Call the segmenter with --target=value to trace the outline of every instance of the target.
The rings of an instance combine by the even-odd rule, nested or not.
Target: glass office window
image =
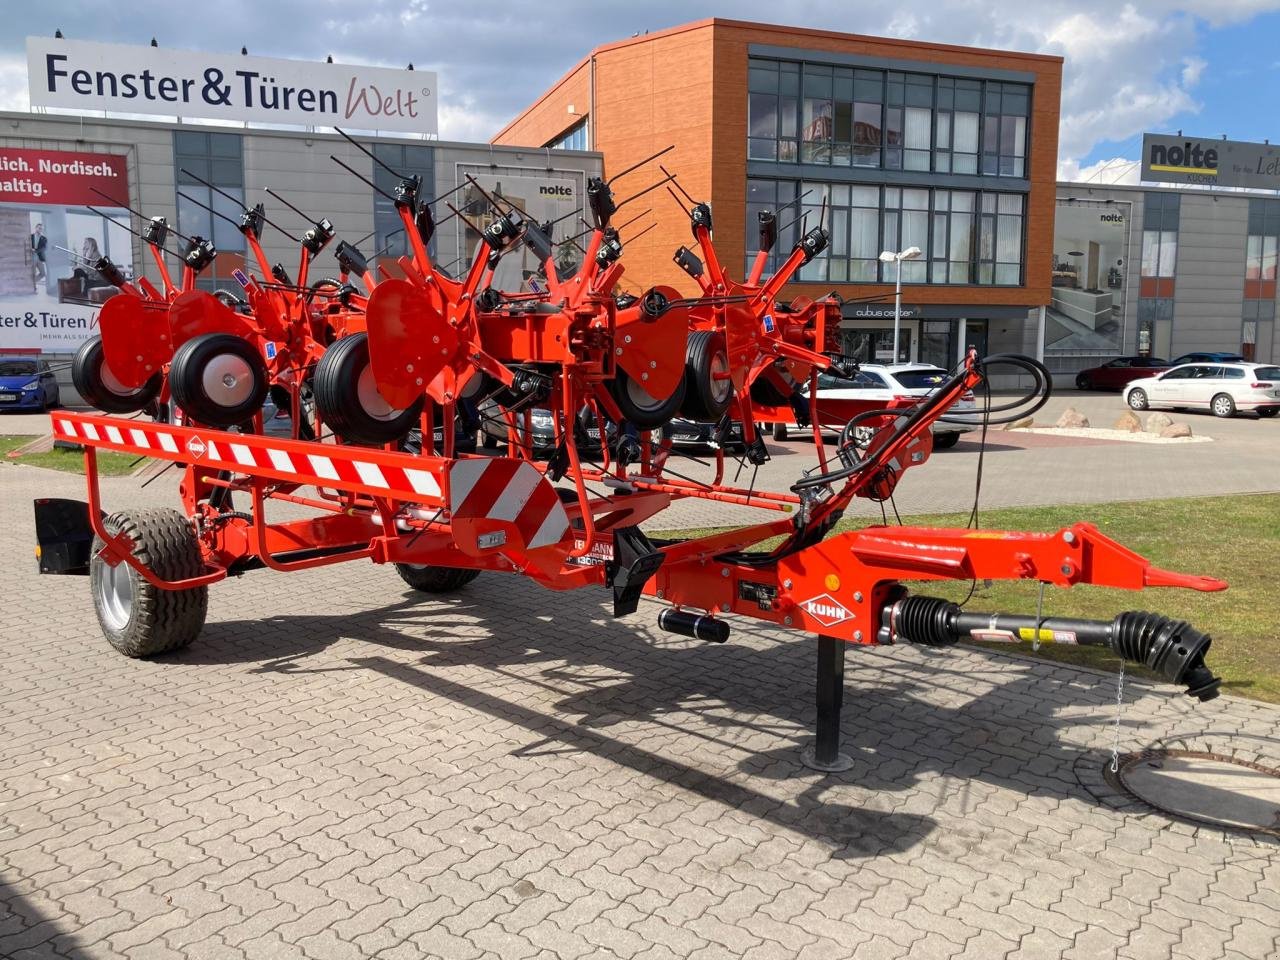
[[[232,270],[245,265],[246,241],[236,225],[243,211],[244,185],[242,137],[238,134],[186,131],[174,131],[174,142],[177,220],[176,229],[184,235],[212,240],[220,255],[200,277],[197,284],[203,289],[224,288],[239,291],[239,286],[231,277]],[[173,249],[185,250],[185,242],[172,237],[168,245]],[[214,190],[200,182],[197,176],[221,190]],[[221,215],[211,214],[209,207]]]
[[[585,118],[573,126],[560,137],[546,145],[552,149],[559,149],[584,151],[588,149],[587,134],[587,122]]]
[[[387,143],[374,143],[372,148],[376,159],[405,177],[416,175],[422,178],[421,194],[424,199],[431,199],[435,193],[434,150],[429,146]],[[412,252],[409,240],[393,202],[375,192],[373,198],[375,233],[372,250],[364,253],[394,259]],[[373,181],[380,189],[392,195],[400,180],[376,162],[373,166]],[[428,251],[435,253],[434,236]]]
[[[922,258],[903,262],[904,283],[1020,285],[1022,281],[1025,198],[1021,194],[791,181],[755,178],[748,181],[747,261],[749,270],[758,249],[757,212],[795,203],[779,216],[779,224],[792,224],[790,231],[782,231],[768,265],[770,273],[787,257],[803,229],[810,230],[822,219],[831,236],[828,249],[799,272],[798,279],[805,282],[894,283],[897,264],[881,264],[878,258],[881,251],[899,251],[914,246],[921,248]]]
[[[915,171],[1025,177],[1031,97],[1030,85],[752,57],[749,67],[748,112],[748,154],[750,159]]]

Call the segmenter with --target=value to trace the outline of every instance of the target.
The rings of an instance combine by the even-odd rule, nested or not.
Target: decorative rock
[[[1192,436],[1192,431],[1188,424],[1180,422],[1176,422],[1167,426],[1160,430],[1159,436],[1163,438],[1183,438]]]
[[[1031,428],[1034,424],[1034,417],[1023,417],[1005,425],[1004,430],[1011,430],[1025,428]]]
[[[1146,432],[1158,434],[1164,429],[1172,425],[1174,420],[1166,414],[1157,412],[1149,415],[1146,421]]]
[[[1139,417],[1133,411],[1127,411],[1114,423],[1114,429],[1126,432],[1134,433],[1142,431],[1142,423]]]
[[[1087,428],[1090,426],[1090,420],[1073,407],[1068,407],[1059,418],[1055,427],[1072,429]]]

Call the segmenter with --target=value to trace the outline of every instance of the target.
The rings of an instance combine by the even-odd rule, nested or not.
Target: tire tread
[[[200,632],[207,614],[208,587],[204,586],[178,591],[162,590],[153,586],[132,571],[134,591],[130,621],[122,632],[114,633],[102,622],[103,631],[109,642],[120,652],[132,658],[146,658],[171,652],[188,646]],[[109,532],[126,534],[134,543],[133,556],[165,580],[176,580],[198,576],[204,569],[199,547],[187,517],[172,508],[154,508],[110,515],[104,522]],[[95,551],[103,546],[100,540],[95,542]]]

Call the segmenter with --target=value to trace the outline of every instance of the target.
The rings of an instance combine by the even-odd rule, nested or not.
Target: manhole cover
[[[1106,769],[1107,780],[1128,794],[1165,813],[1188,821],[1248,832],[1280,836],[1280,770],[1231,757],[1203,752],[1167,750],[1121,756],[1117,771],[1112,772],[1109,760]]]

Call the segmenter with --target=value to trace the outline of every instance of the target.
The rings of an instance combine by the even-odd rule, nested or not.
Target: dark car
[[[1191,352],[1183,355],[1173,360],[1169,367],[1192,363],[1210,363],[1219,362],[1226,363],[1247,362],[1243,356],[1237,353],[1225,352]]]
[[[20,410],[41,412],[60,403],[60,394],[56,378],[47,361],[25,358],[0,358],[0,409]]]
[[[482,404],[479,411],[481,422],[480,441],[483,448],[494,450],[506,445],[508,437],[507,424],[501,408],[490,398]],[[547,408],[535,407],[530,412],[531,439],[534,455],[538,457],[550,457],[555,451],[555,436],[552,414]],[[589,412],[589,408],[585,408],[578,418],[577,431],[577,448],[581,456],[598,456],[601,452],[599,425]],[[605,434],[612,450],[617,433],[616,424],[606,421]],[[522,430],[524,418],[522,413],[517,415],[517,427]]]
[[[679,418],[675,418],[662,428],[661,437],[671,439],[673,447],[696,447],[703,448],[712,447],[715,443],[716,424]],[[726,451],[732,455],[740,455],[745,449],[741,422],[733,421],[730,427],[728,437],[723,445]]]
[[[1116,358],[1100,366],[1080,371],[1077,375],[1075,382],[1078,389],[1085,390],[1121,390],[1133,380],[1153,376],[1169,368],[1173,365],[1161,358],[1138,356],[1127,356]]]

